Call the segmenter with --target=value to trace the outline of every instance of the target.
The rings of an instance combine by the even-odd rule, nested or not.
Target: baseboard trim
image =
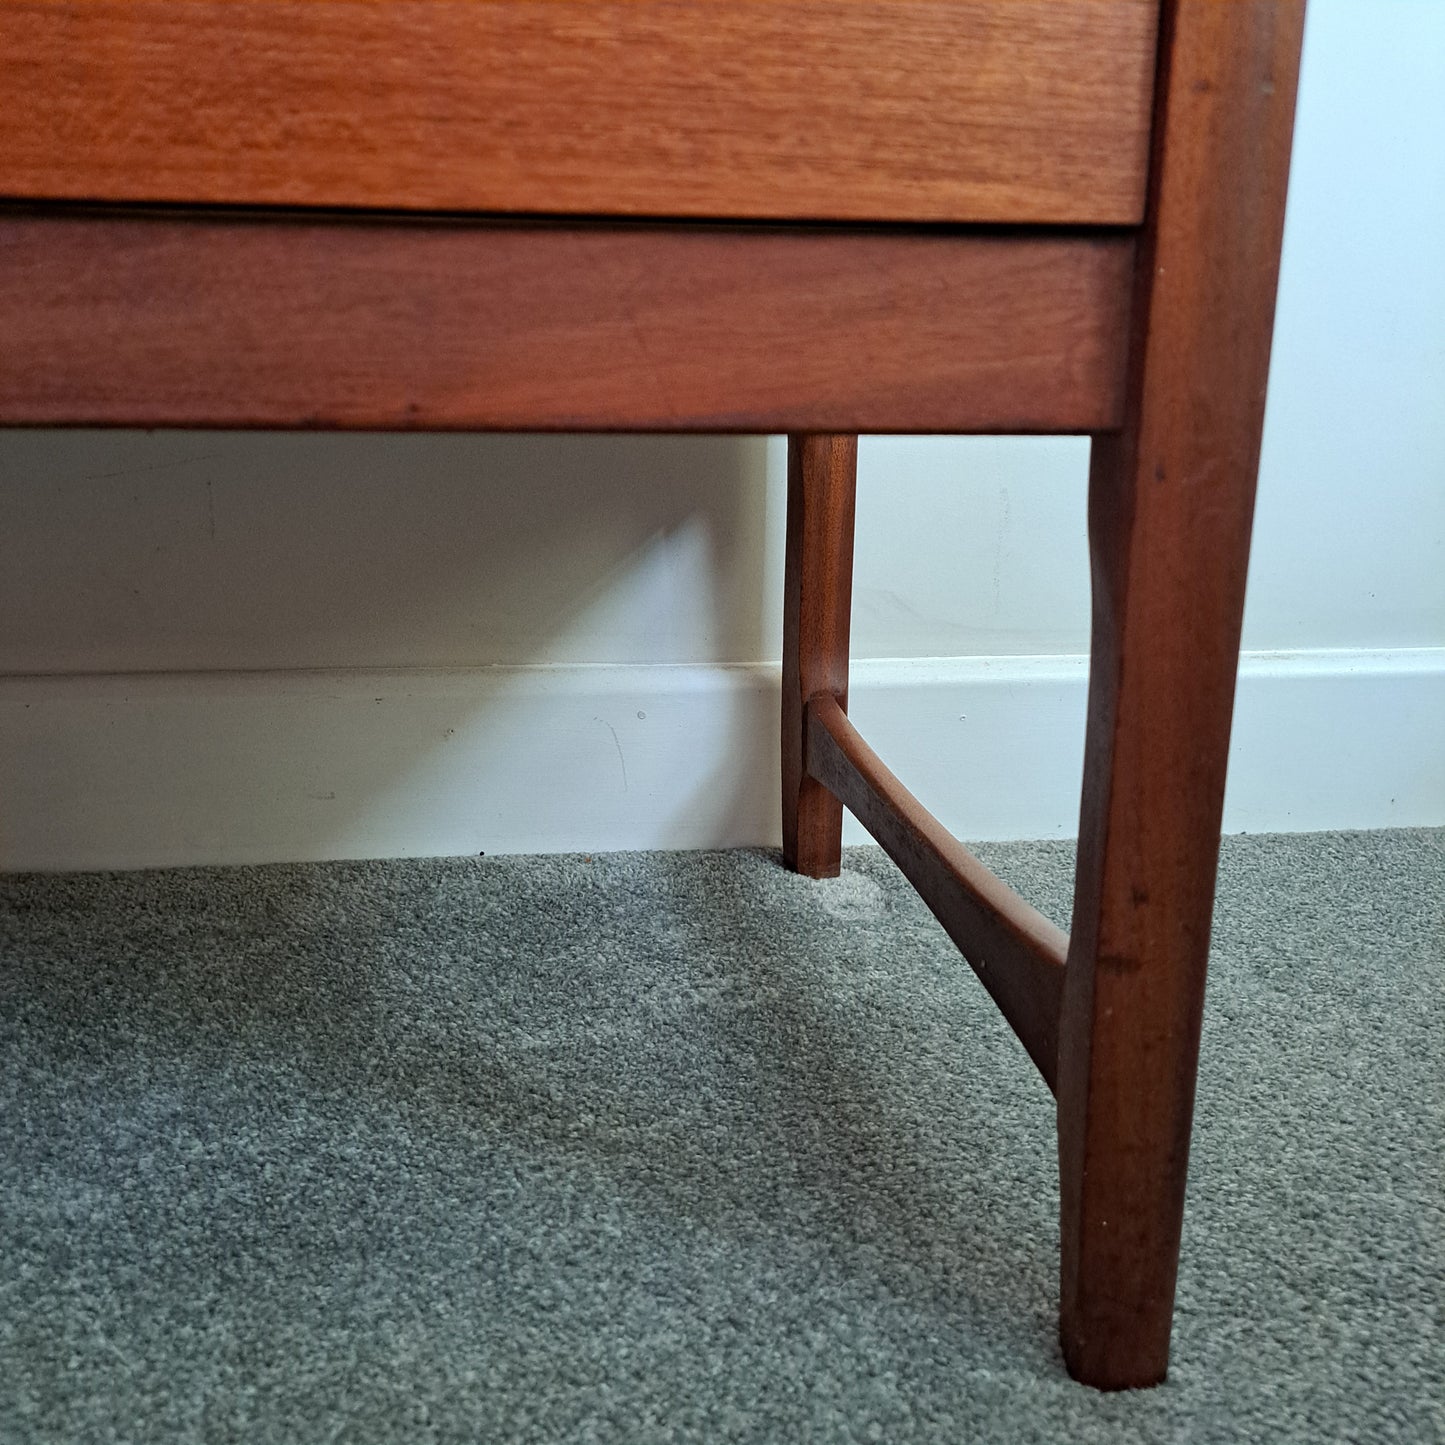
[[[365,857],[760,845],[777,842],[777,667],[591,666],[421,671],[240,672],[0,677],[0,869],[85,869]],[[1445,824],[1445,648],[1246,654],[1241,673],[1225,831],[1248,832]],[[854,665],[850,713],[902,781],[966,839],[1068,836],[1075,832],[1088,663],[1082,656],[861,661]],[[849,841],[865,840],[850,818]]]

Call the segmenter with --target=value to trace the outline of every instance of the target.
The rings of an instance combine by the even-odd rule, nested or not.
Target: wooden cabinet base
[[[1141,0],[909,0],[905,3],[336,4],[30,0],[0,5],[0,72],[26,100],[0,113],[0,424],[530,430],[786,431],[790,433],[782,736],[784,856],[815,878],[838,873],[844,805],[873,830],[962,949],[1057,1097],[1062,1205],[1062,1343],[1069,1370],[1102,1389],[1151,1385],[1167,1368],[1221,809],[1301,36],[1303,0],[1162,0]],[[1093,655],[1073,930],[1067,937],[989,874],[891,775],[846,718],[857,431],[1090,433]]]
[[[822,458],[842,455],[840,439],[794,438],[793,454],[803,460],[789,513],[790,594],[785,653],[793,659],[784,711],[786,761],[795,736],[799,679],[803,679],[807,772],[850,808],[895,858],[976,969],[1057,1097],[1061,1193],[1061,1345],[1071,1374],[1101,1389],[1143,1388],[1165,1379],[1168,1363],[1230,727],[1279,254],[1303,10],[1294,0],[1177,0],[1165,10],[1149,205],[1136,262],[1123,424],[1095,434],[1088,500],[1094,612],[1089,706],[1072,936],[1065,940],[947,835],[859,740],[844,716],[848,539]],[[788,858],[804,871],[835,871],[836,852],[796,845]],[[810,799],[826,845],[836,840],[832,813]]]

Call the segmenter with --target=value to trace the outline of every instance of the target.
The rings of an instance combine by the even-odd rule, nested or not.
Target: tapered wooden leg
[[[1096,441],[1091,480],[1091,526],[1097,584],[1106,597],[1096,616],[1089,727],[1074,920],[1063,995],[1059,1089],[1063,1269],[1062,1342],[1070,1370],[1104,1389],[1149,1385],[1165,1377],[1169,1349],[1249,521],[1249,488],[1241,484],[1212,499],[1217,526],[1200,533],[1187,490],[1167,487],[1129,515],[1127,462],[1117,442]],[[1108,604],[1113,597],[1128,598],[1122,614]]]
[[[1165,6],[1149,209],[1139,251],[1125,427],[1094,442],[1090,481],[1090,535],[1094,597],[1093,651],[1074,919],[1063,990],[1058,1081],[1062,1217],[1061,1340],[1068,1368],[1081,1380],[1105,1388],[1143,1387],[1163,1379],[1168,1359],[1227,754],[1283,210],[1302,10],[1294,0],[1173,0]]]
[[[805,774],[804,706],[815,693],[831,693],[846,710],[847,695],[857,442],[856,435],[795,434],[788,438],[788,491],[782,689],[782,803],[784,860],[795,871],[817,878],[837,876],[840,870],[842,805],[825,787]]]

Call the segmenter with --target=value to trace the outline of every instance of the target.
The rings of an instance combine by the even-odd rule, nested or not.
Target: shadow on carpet
[[[952,1441],[1425,1441],[1445,1436],[1441,1317],[1445,1256],[1445,831],[1230,838],[1224,849],[1171,1377],[1159,1390],[1105,1397],[1068,1380],[1055,1341],[1058,1236],[1052,1099],[992,1005],[919,900],[876,849],[849,850],[842,879],[817,884],[788,874],[768,852],[462,859],[0,879],[0,1433],[4,1441]],[[1013,843],[978,851],[1045,912],[1067,924],[1072,845]]]

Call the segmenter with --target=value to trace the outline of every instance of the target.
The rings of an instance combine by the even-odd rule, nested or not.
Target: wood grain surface
[[[1170,0],[1166,10],[1149,216],[1139,254],[1128,410],[1122,430],[1094,439],[1089,510],[1094,602],[1092,660],[1075,906],[1061,1029],[1059,1111],[1062,1202],[1062,1341],[1067,1364],[1079,1378],[1106,1389],[1142,1386],[1162,1380],[1167,1367],[1228,748],[1285,200],[1303,14],[1303,0]]]
[[[1142,213],[1157,0],[444,0],[0,0],[0,195],[15,197],[668,217],[1137,223]]]
[[[895,777],[857,732],[834,697],[822,693],[810,699],[807,709],[807,763],[809,772],[845,804],[897,864],[970,963],[1051,1088],[1055,1086],[1060,1011],[1068,936],[1008,887],[952,836]]]
[[[806,722],[809,699],[829,695],[845,712],[847,704],[858,438],[852,434],[795,434],[788,437],[788,488],[784,588],[781,733],[783,861],[797,872],[815,878],[838,877],[841,863],[842,803],[807,770],[806,763]]]
[[[0,215],[0,310],[8,330],[0,354],[0,423],[433,429],[805,431],[1084,431],[1120,422],[1132,240],[1117,236],[1013,236],[803,228],[385,222]]]

